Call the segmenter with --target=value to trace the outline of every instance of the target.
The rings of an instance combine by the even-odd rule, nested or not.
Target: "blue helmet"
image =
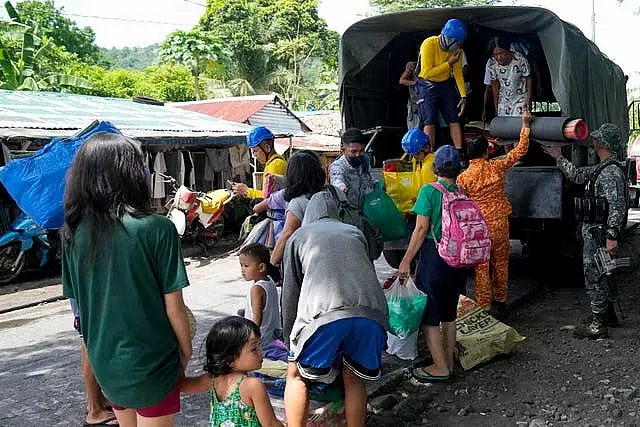
[[[441,34],[461,42],[466,39],[466,26],[461,20],[453,18],[447,21],[442,29]]]
[[[247,144],[249,148],[257,147],[260,143],[266,140],[274,140],[274,135],[270,130],[264,126],[258,126],[251,130],[247,137]]]
[[[401,143],[402,147],[406,154],[415,155],[420,152],[422,148],[426,145],[430,143],[429,136],[421,130],[417,128],[413,128],[408,131],[404,136]]]

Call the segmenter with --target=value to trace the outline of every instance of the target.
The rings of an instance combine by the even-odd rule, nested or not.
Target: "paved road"
[[[85,413],[84,389],[79,370],[79,339],[72,326],[72,318],[67,300],[43,305],[0,315],[0,404],[0,426],[75,426],[83,424]],[[191,284],[184,292],[187,305],[193,310],[198,322],[197,333],[194,343],[194,358],[189,369],[193,371],[201,369],[202,357],[200,346],[212,324],[220,317],[234,314],[238,308],[243,307],[249,285],[241,278],[237,257],[230,256],[222,259],[213,260],[189,258],[187,268]],[[206,395],[183,397],[183,411],[179,418],[178,425],[207,425],[208,415],[208,399]],[[389,267],[381,263],[378,267],[379,274],[384,278],[389,272]],[[55,293],[56,285],[46,288],[48,293]],[[17,293],[12,297],[18,299],[27,294]],[[38,292],[33,290],[26,290],[21,293]]]

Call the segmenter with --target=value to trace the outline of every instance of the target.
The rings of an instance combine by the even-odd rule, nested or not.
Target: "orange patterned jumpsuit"
[[[492,245],[490,261],[477,266],[475,270],[475,291],[477,303],[484,309],[489,309],[492,301],[492,290],[490,272],[490,263],[493,268],[493,299],[500,302],[506,302],[508,287],[508,264],[510,252],[509,231],[509,216],[512,211],[512,207],[504,192],[505,176],[507,169],[515,165],[527,152],[529,145],[529,129],[522,129],[519,142],[516,147],[507,154],[506,158],[494,159],[489,160],[481,158],[470,160],[468,169],[463,172],[457,179],[457,184],[465,190],[467,194],[480,208],[488,223]]]

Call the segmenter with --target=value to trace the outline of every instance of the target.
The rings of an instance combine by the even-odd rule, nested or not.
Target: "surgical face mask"
[[[358,167],[364,164],[364,157],[362,156],[357,156],[353,157],[346,157],[347,162],[353,167]]]
[[[448,52],[452,52],[460,48],[462,44],[461,42],[445,35],[441,34],[439,39],[440,47],[444,50]]]

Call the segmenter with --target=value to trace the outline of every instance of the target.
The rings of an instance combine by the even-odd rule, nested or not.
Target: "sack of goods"
[[[399,159],[390,159],[383,162],[383,178],[386,188],[387,193],[402,214],[410,212],[413,207],[421,185],[420,177],[416,172],[413,163]]]
[[[400,278],[397,278],[390,288],[384,290],[386,300],[388,307],[390,332],[394,335],[400,338],[406,338],[415,333],[419,328],[427,302],[427,295],[422,292],[417,288],[412,280],[408,278],[402,283]]]
[[[482,363],[488,362],[497,355],[509,354],[515,351],[518,344],[525,340],[515,329],[497,320],[479,306],[471,299],[461,295],[458,303],[456,324],[457,334],[456,356],[464,369],[468,370]]]
[[[373,224],[380,232],[383,241],[391,241],[401,239],[408,235],[408,228],[403,216],[397,208],[392,199],[383,191],[383,182],[379,181],[374,190],[366,194],[364,200],[363,213]]]

